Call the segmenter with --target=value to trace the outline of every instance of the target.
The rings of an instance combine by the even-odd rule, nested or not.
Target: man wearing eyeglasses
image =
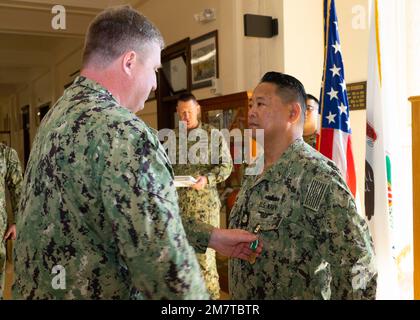
[[[306,103],[307,107],[306,111],[303,136],[304,141],[314,148],[315,148],[316,144],[316,133],[318,120],[319,106],[319,102],[317,98],[310,94],[306,94]]]

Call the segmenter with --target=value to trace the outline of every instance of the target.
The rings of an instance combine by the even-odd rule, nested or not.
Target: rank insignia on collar
[[[314,178],[311,183],[308,189],[304,202],[303,206],[309,209],[314,211],[318,211],[321,203],[324,197],[324,195],[329,185],[329,184],[321,181]]]

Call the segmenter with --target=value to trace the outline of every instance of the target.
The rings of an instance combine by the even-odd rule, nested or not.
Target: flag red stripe
[[[334,137],[334,129],[328,128],[322,128],[321,131],[321,142],[320,151],[322,154],[330,159],[332,159],[333,149],[332,149]]]
[[[356,196],[356,188],[357,190],[356,181],[356,176],[355,167],[352,149],[351,140],[351,136],[348,136],[347,147],[347,156],[346,154],[347,160],[347,183],[349,188],[353,195],[354,196]]]

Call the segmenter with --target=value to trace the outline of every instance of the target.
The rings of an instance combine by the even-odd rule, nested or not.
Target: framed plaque
[[[350,111],[357,110],[361,110],[366,109],[367,86],[368,85],[366,81],[362,82],[352,83],[346,85],[347,89],[349,104]]]

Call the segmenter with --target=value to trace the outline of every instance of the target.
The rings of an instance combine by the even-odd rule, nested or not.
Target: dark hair
[[[124,53],[131,50],[138,52],[144,50],[147,46],[153,42],[157,43],[162,49],[165,45],[160,31],[144,16],[129,6],[117,6],[105,10],[96,16],[89,26],[86,37],[83,55],[83,65],[85,65],[93,60],[103,66],[106,66]]]
[[[302,111],[302,117],[304,122],[306,107],[306,93],[303,84],[299,80],[292,76],[283,73],[271,71],[266,73],[261,79],[260,83],[271,83],[275,85],[277,89],[277,93],[281,99],[283,103],[287,104],[293,102],[297,102],[300,104]]]
[[[310,94],[306,94],[306,100],[314,100],[319,106],[319,100],[314,96]]]
[[[187,92],[188,93],[184,93],[180,94],[179,98],[177,99],[178,103],[179,101],[186,102],[191,100],[197,104],[198,103],[195,96],[191,93]]]

